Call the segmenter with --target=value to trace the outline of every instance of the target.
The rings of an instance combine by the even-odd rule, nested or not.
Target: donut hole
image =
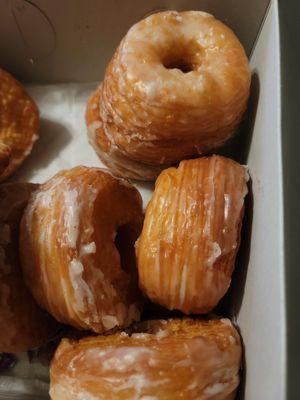
[[[179,69],[181,72],[186,73],[190,72],[194,70],[193,65],[189,62],[191,61],[181,58],[177,58],[179,59],[172,59],[164,62],[163,64],[166,69]]]
[[[180,46],[175,47],[175,49],[172,49],[163,57],[162,62],[163,66],[167,69],[177,69],[184,73],[188,73],[196,70],[199,68],[201,61],[201,54],[202,52],[198,45],[190,41],[188,44],[185,43]]]
[[[120,265],[123,270],[127,273],[131,273],[133,268],[135,265],[134,240],[130,226],[124,225],[117,228],[116,235],[114,242],[116,248],[120,256]]]

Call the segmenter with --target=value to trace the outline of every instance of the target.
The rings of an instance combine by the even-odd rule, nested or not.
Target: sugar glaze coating
[[[141,229],[142,217],[142,202],[138,191],[126,181],[114,177],[109,173],[96,168],[76,167],[69,170],[62,171],[40,187],[31,198],[22,219],[20,249],[24,277],[34,296],[41,306],[54,315],[59,321],[70,324],[80,329],[89,329],[100,332],[120,326],[125,326],[139,319],[138,292],[137,288],[133,244]]]
[[[245,110],[249,94],[250,76],[248,61],[241,43],[229,28],[209,14],[198,11],[166,11],[151,15],[133,26],[121,42],[106,70],[103,83],[93,95],[88,105],[86,117],[90,140],[101,159],[117,174],[138,179],[153,180],[162,169],[181,160],[202,154],[223,144],[235,131]]]
[[[108,336],[102,336],[86,338],[78,341],[63,340],[57,350],[52,362],[50,374],[51,378],[50,393],[52,400],[108,399],[113,400],[178,400],[182,399],[191,400],[227,400],[232,399],[239,382],[239,373],[241,354],[241,347],[239,335],[229,320],[225,319],[215,320],[184,320],[161,320],[142,323],[142,327],[139,333],[134,333],[130,336],[124,332]]]
[[[154,194],[147,208],[142,233],[136,245],[140,286],[150,299],[170,309],[177,309],[187,313],[205,313],[211,311],[228,290],[240,241],[240,232],[244,206],[244,198],[247,193],[248,174],[246,168],[232,160],[221,156],[213,156],[190,160],[182,161],[178,168],[170,168],[162,172],[156,182]]]

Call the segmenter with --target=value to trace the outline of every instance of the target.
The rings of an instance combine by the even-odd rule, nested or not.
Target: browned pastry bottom
[[[26,183],[13,183],[0,185],[0,328],[0,352],[4,352],[15,353],[31,349],[41,344],[53,335],[58,329],[58,324],[44,311],[38,307],[23,281],[18,255],[19,237],[19,225],[22,213],[25,206],[31,193],[38,188],[38,185]]]
[[[63,340],[57,350],[51,365],[50,375],[51,379],[50,394],[52,400],[79,400],[83,399],[112,400],[136,400],[140,399],[149,400],[227,400],[232,399],[239,382],[239,372],[241,357],[241,346],[238,333],[228,319],[212,320],[208,321],[184,319],[186,320],[167,320],[151,321],[143,326],[144,330],[140,333],[135,333],[129,336],[124,332],[108,336],[101,336],[86,338],[79,341]]]
[[[10,176],[30,153],[34,142],[38,139],[39,117],[38,107],[26,92],[22,85],[18,82],[7,72],[0,68],[0,181]]]

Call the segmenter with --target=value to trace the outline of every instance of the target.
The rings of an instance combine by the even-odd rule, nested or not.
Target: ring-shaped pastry
[[[20,248],[22,265],[25,279],[38,303],[58,320],[78,328],[102,332],[119,326],[123,327],[139,319],[139,294],[137,288],[134,243],[141,230],[142,218],[142,201],[139,193],[129,182],[114,177],[109,173],[97,168],[77,167],[62,171],[45,183],[33,194],[25,210],[21,225],[21,233]]]
[[[184,12],[166,11],[151,15],[133,26],[121,42],[106,70],[103,83],[88,104],[86,117],[90,141],[103,161],[116,173],[132,178],[151,180],[157,175],[157,171],[184,159],[193,157],[207,152],[220,146],[233,135],[244,113],[249,95],[250,73],[247,57],[239,40],[229,28],[211,15],[200,11],[188,11]]]
[[[141,333],[135,333],[130,336],[124,332],[112,335],[86,338],[77,342],[64,339],[59,346],[52,362],[50,373],[51,378],[50,393],[52,400],[108,399],[113,400],[152,399],[167,400],[194,400],[198,399],[209,400],[228,400],[234,398],[234,394],[239,382],[239,372],[241,357],[241,345],[238,333],[228,319],[212,320],[207,321],[186,319],[182,320],[167,320],[151,321],[145,324]]]
[[[171,310],[176,309],[188,314],[206,313],[212,310],[228,290],[240,241],[240,236],[244,207],[244,198],[248,192],[247,183],[249,176],[246,168],[231,159],[219,156],[212,156],[182,161],[177,168],[172,167],[163,171],[156,181],[154,193],[147,207],[142,233],[136,244],[140,287],[149,298]]]

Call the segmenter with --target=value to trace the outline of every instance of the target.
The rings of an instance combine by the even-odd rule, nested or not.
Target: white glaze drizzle
[[[65,242],[70,248],[75,248],[79,232],[79,222],[82,203],[80,200],[79,193],[75,188],[71,190],[66,190],[64,193],[65,210],[64,211],[64,226],[66,227]]]
[[[226,382],[224,383],[220,382],[216,382],[218,383],[215,383],[206,387],[203,392],[204,395],[209,396],[208,398],[216,396],[216,395],[221,393],[228,387],[230,383]]]
[[[89,243],[88,243],[81,246],[80,253],[81,256],[89,254],[93,254],[96,253],[96,245],[94,241]]]
[[[95,306],[93,293],[87,283],[83,278],[82,273],[83,275],[84,268],[81,262],[77,259],[73,259],[70,263],[69,268],[69,275],[72,286],[74,290],[76,301],[76,308],[80,311],[85,311],[86,307],[86,303],[94,308]]]

